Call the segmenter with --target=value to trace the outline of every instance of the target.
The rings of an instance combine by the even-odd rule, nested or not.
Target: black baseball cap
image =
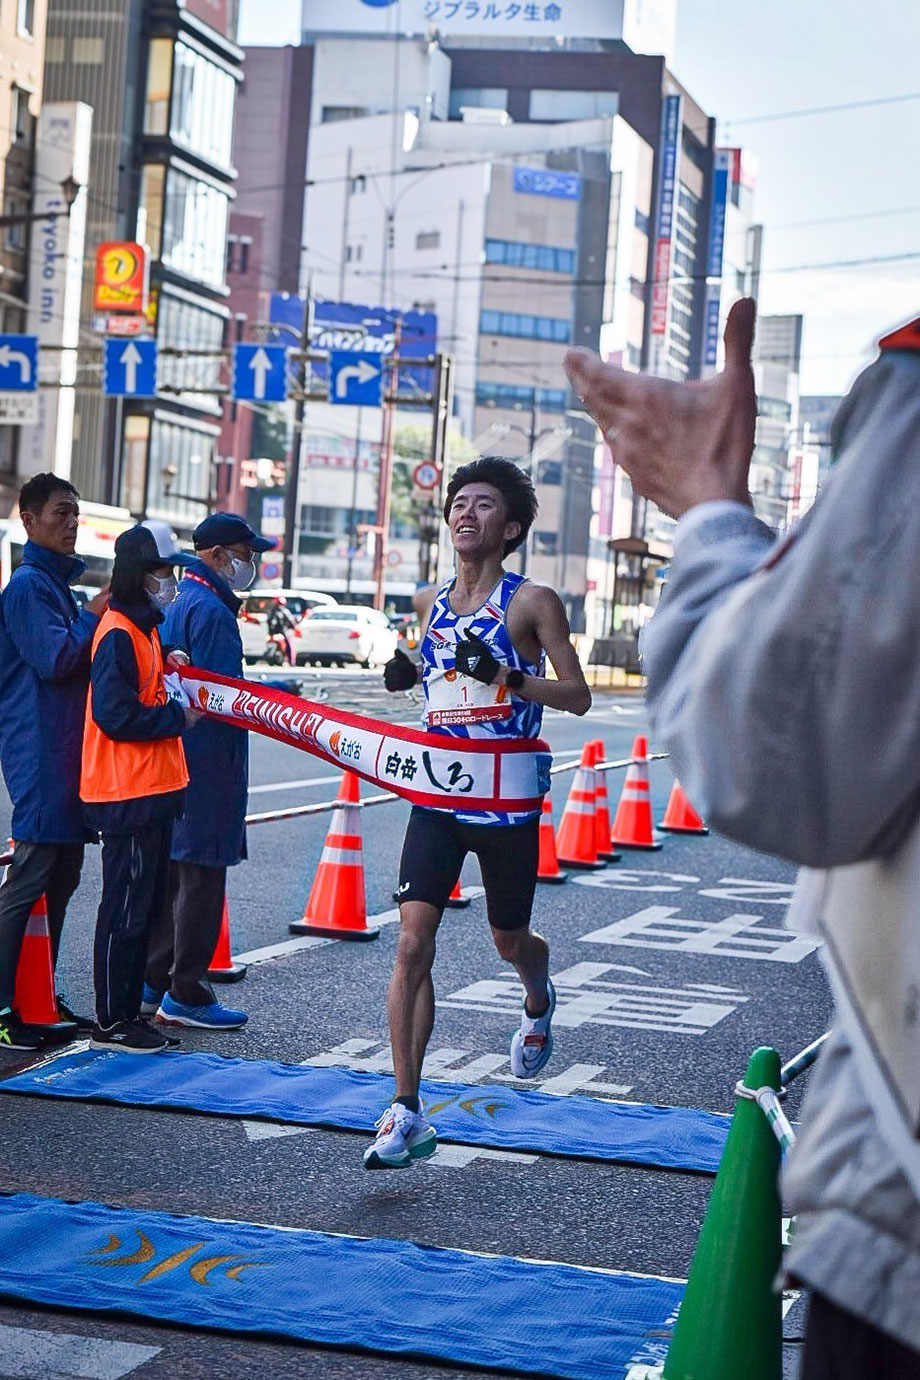
[[[121,564],[146,569],[164,565],[187,565],[192,558],[177,549],[166,524],[157,522],[156,530],[146,524],[139,524],[121,533],[114,542],[115,559]]]
[[[193,545],[198,550],[205,550],[216,546],[247,545],[255,552],[264,552],[272,549],[274,545],[272,541],[258,535],[243,518],[235,514],[226,512],[219,512],[210,515],[197,526],[193,533]]]

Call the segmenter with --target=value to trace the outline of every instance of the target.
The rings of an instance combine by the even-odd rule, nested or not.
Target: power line
[[[838,113],[852,110],[878,107],[920,100],[920,91],[893,96],[878,97],[823,106],[776,112],[768,114],[729,119],[724,122],[726,129],[744,125],[777,121]]]

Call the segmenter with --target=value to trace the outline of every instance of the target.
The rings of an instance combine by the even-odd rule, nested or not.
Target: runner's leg
[[[544,939],[529,928],[535,890],[539,848],[539,817],[518,825],[502,826],[466,826],[477,836],[470,840],[470,847],[478,855],[486,896],[488,916],[496,949],[501,957],[515,968],[525,989],[527,1014],[538,1017],[548,1009],[549,946]]]
[[[425,902],[407,902],[401,906],[400,933],[395,964],[387,995],[387,1004],[397,1097],[417,1097],[423,1059],[434,1024],[435,1004],[431,972],[436,951],[436,935],[442,912]]]
[[[423,1059],[434,1023],[435,1003],[431,973],[436,952],[436,936],[446,901],[460,872],[465,852],[454,818],[450,814],[416,808],[411,811],[400,863],[400,931],[396,959],[387,997],[387,1001],[397,1098],[417,1098]]]

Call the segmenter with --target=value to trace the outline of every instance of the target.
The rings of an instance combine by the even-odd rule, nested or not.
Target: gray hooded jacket
[[[695,804],[721,832],[749,846],[820,870],[892,855],[916,827],[920,810],[920,353],[908,343],[914,326],[905,348],[888,349],[856,382],[835,421],[838,464],[817,503],[789,537],[779,541],[742,504],[701,503],[678,523],[669,585],[641,643],[653,730],[672,755],[677,775]],[[785,1185],[788,1207],[799,1215],[786,1265],[789,1274],[920,1352],[920,1201],[879,1123],[857,1069],[848,1035],[841,1029],[828,1044],[813,1075]]]

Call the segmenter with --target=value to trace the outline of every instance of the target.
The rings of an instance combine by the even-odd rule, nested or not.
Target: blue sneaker
[[[163,996],[156,1014],[157,1021],[164,1024],[218,1030],[238,1029],[246,1025],[249,1016],[245,1012],[226,1008],[218,1002],[201,1005],[194,1005],[178,1002],[167,992]]]
[[[143,986],[142,1000],[140,1010],[141,1015],[147,1017],[153,1016],[157,1013],[164,995],[162,992],[158,991],[145,982]]]

